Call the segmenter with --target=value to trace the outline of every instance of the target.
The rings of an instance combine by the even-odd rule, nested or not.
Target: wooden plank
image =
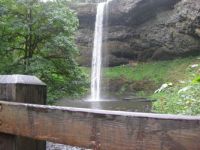
[[[0,121],[2,122],[0,126],[0,132],[28,137],[41,140],[46,140],[54,142],[66,144],[99,150],[172,150],[200,150],[200,117],[181,116],[140,113],[136,113],[115,111],[109,111],[73,108],[59,107],[27,104],[23,104],[4,102],[0,101],[1,108],[0,113]]]
[[[19,102],[35,104],[45,104],[46,102],[47,89],[45,84],[36,77],[35,76],[21,75],[0,75],[0,99],[6,101]],[[0,150],[45,150],[46,148],[46,142],[44,141],[39,141],[32,139],[31,139],[24,137],[19,137],[17,136],[0,134]]]

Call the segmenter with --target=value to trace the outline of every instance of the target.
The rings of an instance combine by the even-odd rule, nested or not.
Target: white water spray
[[[95,27],[94,42],[93,49],[92,66],[91,83],[91,101],[100,101],[100,97],[101,77],[101,73],[102,55],[102,48],[103,30],[104,14],[105,6],[112,0],[107,0],[107,2],[99,3],[97,7],[97,11],[96,18]]]

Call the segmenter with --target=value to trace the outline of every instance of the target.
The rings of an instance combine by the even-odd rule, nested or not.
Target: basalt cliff
[[[186,57],[200,54],[200,0],[113,0],[110,4],[105,13],[104,38],[103,54],[104,64],[111,66],[114,66],[129,63],[133,61],[163,60],[173,59],[179,57]],[[80,50],[79,64],[86,66],[91,65],[91,60],[93,41],[93,37],[96,12],[96,4],[78,4],[71,7],[77,12],[80,23],[80,27],[76,36],[76,41]]]

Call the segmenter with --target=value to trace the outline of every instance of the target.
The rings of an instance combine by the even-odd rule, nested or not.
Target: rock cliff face
[[[200,54],[200,0],[112,0],[107,11],[108,17],[106,17],[105,25],[104,44],[103,50],[104,54],[104,62],[111,66],[130,63],[132,61],[161,60],[172,59],[176,57],[183,57]],[[80,28],[77,34],[77,43],[79,46],[81,53],[79,60],[80,63],[87,66],[91,64],[94,26],[96,13],[96,4],[82,4],[73,7],[77,12],[80,22]]]

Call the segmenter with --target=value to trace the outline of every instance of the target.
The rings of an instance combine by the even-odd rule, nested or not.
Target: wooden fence
[[[16,150],[16,147],[7,148],[9,144],[9,140],[8,136],[16,135],[20,137],[24,137],[31,139],[46,141],[49,141],[82,147],[89,149],[100,150],[200,150],[200,117],[155,114],[114,111],[109,111],[86,109],[77,108],[59,107],[42,105],[0,101],[0,149],[3,150]],[[3,149],[1,147],[6,143],[7,147]],[[36,150],[42,150],[41,148],[35,147]],[[0,93],[5,93],[5,91],[0,90]],[[30,149],[22,149],[26,150]]]

